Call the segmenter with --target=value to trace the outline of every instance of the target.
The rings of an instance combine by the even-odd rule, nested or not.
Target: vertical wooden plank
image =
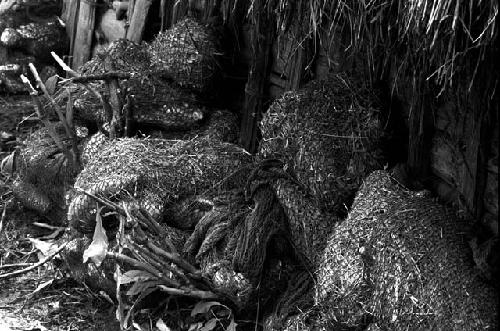
[[[77,25],[73,51],[73,55],[72,68],[76,70],[87,61],[91,58],[91,49],[95,23],[96,0],[81,0],[80,5],[78,19],[78,25]]]
[[[72,56],[73,54],[74,45],[78,20],[78,16],[80,4],[80,0],[66,0],[65,14],[63,20],[66,25],[66,32],[68,37],[70,41],[69,55]],[[71,60],[70,62],[69,64],[71,64]]]
[[[258,145],[258,125],[265,107],[266,96],[264,95],[265,87],[269,79],[270,60],[272,49],[275,23],[272,21],[272,17],[265,12],[265,0],[255,0],[253,6],[251,15],[252,19],[251,42],[252,57],[249,70],[248,79],[245,89],[245,98],[241,128],[240,144],[250,153],[255,153]]]
[[[130,25],[127,32],[127,39],[136,42],[141,42],[143,35],[146,23],[149,10],[153,0],[136,0],[134,6],[131,18],[130,19]]]

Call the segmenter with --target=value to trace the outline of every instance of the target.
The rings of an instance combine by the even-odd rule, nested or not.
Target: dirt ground
[[[57,258],[27,273],[6,278],[5,275],[28,267],[44,258],[39,245],[35,245],[30,239],[42,239],[46,236],[53,236],[57,230],[35,226],[34,222],[45,223],[43,219],[24,209],[15,202],[9,189],[10,178],[2,174],[0,180],[0,331],[17,330],[118,330],[119,326],[115,316],[115,307],[106,297],[91,291],[84,285],[77,283],[57,267]],[[34,109],[29,96],[15,96],[11,97],[0,97],[0,132],[2,136],[0,154],[0,160],[9,154],[15,147],[38,123],[34,115]],[[58,231],[56,238],[62,235],[62,231]]]

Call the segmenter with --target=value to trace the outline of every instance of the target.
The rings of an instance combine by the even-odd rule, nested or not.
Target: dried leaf
[[[108,241],[106,233],[102,225],[102,219],[100,214],[102,207],[96,212],[96,223],[92,242],[89,246],[84,252],[83,257],[83,261],[85,264],[88,260],[90,258],[95,265],[99,267],[104,259],[105,259],[108,248]]]
[[[45,288],[52,284],[54,279],[51,279],[39,285],[38,286],[34,291],[29,294],[29,297],[32,297]]]
[[[226,330],[227,331],[236,331],[236,328],[238,324],[233,320],[235,319],[232,319],[229,325]]]
[[[44,241],[37,239],[32,238],[28,238],[29,241],[33,244],[35,248],[39,250],[43,255],[45,257],[51,254],[59,248],[60,247],[56,244],[52,242],[48,241]]]
[[[157,320],[159,321],[157,321],[155,326],[160,330],[158,331],[171,331],[171,330],[164,322],[161,318],[159,319]]]
[[[121,275],[121,276],[119,280],[121,285],[122,284],[127,284],[141,280],[147,280],[154,279],[154,276],[152,275],[148,272],[141,270],[131,270]]]
[[[200,301],[202,302],[198,302],[192,310],[191,312],[191,316],[194,316],[198,314],[202,314],[207,313],[210,309],[210,308],[214,306],[221,305],[219,302],[213,301]]]
[[[212,318],[206,323],[205,324],[200,330],[201,331],[209,331],[213,330],[216,326],[217,324],[217,320],[214,318]]]
[[[140,281],[138,281],[125,293],[129,296],[133,296],[143,292],[144,291],[157,286],[161,284],[161,282],[157,281],[148,281],[144,282]]]

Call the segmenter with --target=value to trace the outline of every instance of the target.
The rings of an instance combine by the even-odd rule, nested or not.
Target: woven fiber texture
[[[26,207],[32,209],[41,214],[48,217],[52,220],[61,222],[65,203],[64,197],[65,193],[73,184],[78,170],[73,167],[70,161],[66,159],[62,152],[52,139],[47,128],[40,128],[29,135],[15,158],[15,166],[16,178],[13,184],[13,192],[21,203]],[[59,124],[55,124],[56,132],[63,144],[68,151],[71,147],[70,139],[66,138],[64,128]],[[76,138],[81,143],[84,137],[80,136]]]
[[[383,132],[377,116],[378,111],[376,94],[362,82],[343,75],[333,75],[322,81],[313,81],[300,90],[287,92],[272,104],[260,123],[262,138],[259,149],[259,157],[264,158],[278,158],[283,160],[296,175],[298,180],[306,187],[321,204],[322,208],[336,212],[345,213],[344,204],[349,196],[353,195],[364,177],[371,171],[381,167],[382,155],[378,144]]]
[[[207,190],[224,189],[224,185],[239,185],[237,176],[227,175],[251,161],[251,156],[242,149],[234,145],[211,140],[201,137],[188,141],[151,139],[135,139],[129,138],[106,142],[100,145],[99,150],[89,161],[75,182],[75,188],[113,200],[131,203],[137,203],[156,219],[162,219],[166,206],[180,198],[201,193]],[[69,206],[68,217],[73,227],[84,233],[92,231],[95,223],[94,218],[95,203],[92,198],[75,190],[69,197]],[[217,182],[225,184],[217,186]]]
[[[217,48],[216,40],[208,28],[190,18],[186,18],[176,23],[171,29],[159,33],[149,46],[152,64],[154,71],[161,72],[169,77],[171,77],[181,86],[193,89],[199,92],[203,92],[208,88],[218,68],[215,58]]]
[[[454,213],[422,194],[408,191],[400,186],[384,171],[376,171],[366,178],[357,195],[348,218],[334,229],[323,255],[323,260],[317,272],[316,303],[324,308],[323,320],[337,321],[348,327],[361,327],[368,317],[373,318],[373,324],[382,329],[413,330],[494,330],[497,325],[496,303],[498,298],[494,290],[485,284],[474,269],[464,236],[468,229],[466,222],[457,218]]]

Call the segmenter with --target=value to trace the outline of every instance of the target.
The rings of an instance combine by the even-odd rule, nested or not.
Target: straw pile
[[[467,226],[450,211],[418,192],[409,192],[395,183],[385,171],[376,171],[367,178],[357,195],[352,209],[346,221],[335,227],[324,252],[322,262],[317,272],[316,297],[316,307],[304,314],[288,320],[286,329],[328,329],[333,327],[354,328],[377,327],[382,329],[455,330],[493,330],[497,325],[496,303],[498,299],[493,289],[481,281],[468,254],[464,236]]]
[[[151,57],[146,47],[142,45],[126,39],[119,39],[112,42],[107,48],[102,51],[97,53],[94,57],[79,68],[79,72],[84,75],[102,74],[109,71],[119,71],[133,73],[145,73],[149,71],[151,66]],[[111,60],[114,68],[110,68],[106,67],[107,60]]]
[[[150,57],[147,47],[124,40],[118,40],[113,42],[105,52],[96,55],[93,59],[82,66],[81,73],[85,75],[94,74],[101,74],[111,71],[119,71],[131,73],[132,78],[120,81],[124,103],[128,101],[134,122],[141,126],[151,126],[167,130],[185,130],[193,128],[205,117],[205,109],[198,104],[195,96],[188,92],[175,87],[173,83],[159,77],[159,72],[152,71]],[[86,123],[96,123],[100,125],[108,121],[100,100],[92,93],[82,87],[83,86],[73,87],[73,103],[78,119]],[[109,97],[109,93],[103,81],[90,84],[95,88],[105,97]],[[61,95],[61,101],[67,101],[67,97]],[[114,67],[108,69],[110,61]]]
[[[281,98],[273,103],[261,122],[262,139],[259,154],[262,158],[278,158],[283,160],[296,175],[298,179],[327,210],[338,212],[345,210],[344,204],[359,186],[363,177],[373,170],[381,167],[381,152],[377,144],[383,133],[377,116],[378,109],[376,105],[377,99],[373,91],[358,80],[351,80],[342,75],[333,75],[323,81],[313,81],[300,90],[285,93]]]
[[[251,161],[251,157],[242,149],[234,145],[210,140],[202,137],[188,141],[149,139],[123,139],[105,142],[99,146],[99,150],[89,161],[77,178],[75,188],[116,201],[135,204],[147,211],[154,218],[161,220],[166,206],[180,198],[195,195],[211,189],[221,189],[227,185],[241,185],[238,175],[230,176],[237,169]],[[70,196],[68,217],[73,227],[84,233],[92,232],[95,223],[94,216],[95,203],[93,199],[81,192],[75,191]],[[216,185],[225,179],[224,186]]]
[[[77,171],[66,158],[50,136],[46,128],[41,128],[31,134],[24,143],[24,147],[20,149],[15,158],[15,166],[16,178],[13,184],[13,192],[21,203],[26,207],[34,210],[41,214],[46,216],[55,221],[61,221],[61,213],[63,212],[64,200],[64,194],[73,184]],[[61,124],[55,125],[56,132],[67,150],[71,149],[71,143],[67,137]],[[76,138],[81,142],[86,134],[80,130],[76,131],[81,134]]]
[[[176,23],[171,29],[164,32],[160,32],[149,46],[153,70],[164,74],[169,77],[171,77],[181,86],[193,89],[199,92],[205,91],[209,86],[216,73],[217,65],[215,58],[216,54],[216,42],[214,37],[210,32],[208,28],[190,18],[186,18]]]

